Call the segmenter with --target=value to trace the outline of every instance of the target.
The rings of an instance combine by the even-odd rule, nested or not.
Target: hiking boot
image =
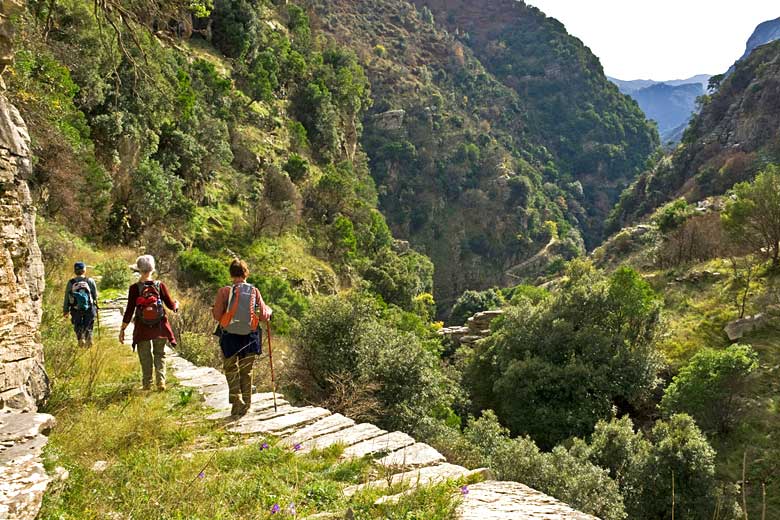
[[[245,412],[243,412],[244,408],[244,404],[242,403],[233,403],[231,407],[231,416],[239,417],[243,415],[244,415]]]
[[[142,389],[143,391],[147,391],[151,390],[151,385],[149,384],[143,384]]]
[[[157,391],[162,392],[166,391],[166,385],[163,383],[157,385]]]

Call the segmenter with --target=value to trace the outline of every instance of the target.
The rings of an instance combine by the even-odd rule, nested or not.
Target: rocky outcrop
[[[479,340],[489,336],[491,332],[490,325],[494,319],[502,315],[504,311],[499,309],[480,312],[469,318],[464,326],[456,326],[443,328],[439,330],[439,334],[458,344],[472,344]]]
[[[374,123],[377,128],[383,130],[397,130],[402,128],[403,126],[405,111],[401,109],[391,110],[375,115],[373,118]]]
[[[54,417],[35,413],[38,404],[48,396],[48,380],[43,364],[43,352],[38,333],[42,313],[41,301],[44,285],[43,265],[35,231],[35,211],[26,181],[31,172],[30,140],[26,126],[18,111],[5,97],[0,89],[0,410],[0,518],[26,520],[35,518],[50,478],[44,469],[40,456],[47,439],[46,435],[54,423]],[[0,74],[11,61],[13,34],[8,18],[20,4],[14,0],[5,0],[0,5]]]
[[[35,226],[35,213],[26,179],[32,173],[28,131],[17,109],[0,93],[0,359],[0,407],[7,407],[33,410],[37,403],[47,396],[48,382],[43,366],[43,355],[38,333],[41,316],[41,299],[44,282],[41,254],[36,241]],[[10,2],[2,2],[4,15],[0,21],[0,59],[2,68],[8,63],[10,39],[6,15]]]
[[[749,316],[729,322],[724,329],[724,331],[732,342],[742,338],[744,335],[762,327],[767,321],[766,314],[760,313],[753,316]]]

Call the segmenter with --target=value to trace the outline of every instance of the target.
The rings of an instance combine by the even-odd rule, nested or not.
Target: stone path
[[[276,409],[274,409],[274,393],[266,392],[253,394],[251,409],[247,414],[227,426],[228,431],[244,435],[248,443],[259,442],[271,434],[288,446],[300,445],[298,453],[305,453],[337,444],[344,446],[343,458],[371,456],[387,471],[389,477],[344,489],[345,495],[350,496],[367,487],[382,489],[404,485],[410,488],[446,481],[477,476],[490,477],[486,469],[469,470],[461,466],[447,463],[444,456],[427,444],[416,442],[413,438],[402,432],[388,432],[368,423],[357,424],[353,420],[320,407],[305,406],[301,407],[293,406],[280,394],[276,394]],[[457,518],[463,520],[555,519],[598,520],[591,516],[577,512],[559,501],[518,483],[487,480],[467,487],[469,493],[460,496]],[[170,351],[167,360],[170,370],[182,386],[193,388],[203,395],[206,405],[216,410],[208,419],[221,422],[229,417],[228,388],[223,374],[211,367],[198,367]],[[104,333],[117,334],[121,323],[119,311],[105,308],[101,317]],[[376,503],[394,502],[409,491],[398,494],[382,496]],[[129,339],[133,332],[129,329],[126,334]]]

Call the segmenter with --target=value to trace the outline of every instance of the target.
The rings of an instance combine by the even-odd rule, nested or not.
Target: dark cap
[[[83,262],[76,262],[74,265],[74,271],[78,272],[79,271],[84,271],[86,268],[86,264]]]

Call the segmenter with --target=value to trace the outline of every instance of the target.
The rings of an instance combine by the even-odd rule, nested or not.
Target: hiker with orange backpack
[[[261,353],[262,334],[258,323],[270,320],[272,310],[265,303],[258,289],[245,281],[250,273],[247,264],[242,260],[234,259],[229,269],[232,280],[232,286],[223,287],[218,290],[212,312],[214,319],[220,322],[217,331],[223,358],[223,367],[229,389],[229,401],[231,405],[231,415],[240,416],[245,415],[251,406],[252,386],[252,373],[255,357]]]
[[[63,314],[65,318],[70,317],[76,334],[79,347],[92,347],[92,341],[94,321],[98,311],[98,294],[96,285],[94,280],[86,276],[86,263],[77,261],[74,265],[75,277],[69,280],[66,287],[63,308]]]
[[[152,255],[143,255],[137,258],[136,263],[132,268],[140,273],[139,281],[131,285],[128,292],[128,299],[119,336],[120,343],[125,341],[125,330],[132,321],[134,323],[132,344],[134,350],[137,348],[142,371],[142,382],[144,391],[150,389],[152,381],[152,371],[154,367],[156,387],[160,391],[165,391],[165,346],[168,341],[175,347],[176,341],[165,311],[166,307],[174,312],[178,312],[179,302],[172,299],[165,284],[158,280],[154,280],[155,261]]]

